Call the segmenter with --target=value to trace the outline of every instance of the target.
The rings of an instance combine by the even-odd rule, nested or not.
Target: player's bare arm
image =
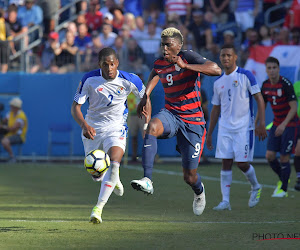
[[[150,113],[150,117],[151,115],[151,111],[149,111],[149,106],[151,106],[150,98],[150,94],[151,94],[154,88],[157,84],[159,80],[159,76],[157,74],[153,68],[149,76],[148,81],[146,88],[145,93],[143,97],[140,101],[137,107],[137,113],[140,118],[142,118],[143,114],[142,114],[145,109],[147,109],[147,112]]]
[[[217,76],[221,75],[222,71],[220,67],[215,63],[211,61],[207,61],[203,64],[187,64],[184,62],[183,61],[180,56],[173,56],[172,58],[172,62],[175,63],[181,68],[198,72],[210,76]]]
[[[81,106],[83,105],[76,103],[78,102],[73,101],[71,109],[71,113],[75,121],[79,124],[82,129],[83,134],[86,138],[91,139],[93,140],[95,135],[96,135],[96,132],[94,128],[88,125],[84,119],[81,109]]]
[[[255,125],[255,135],[259,137],[259,140],[264,140],[267,136],[267,134],[265,126],[265,103],[261,93],[260,92],[253,95],[257,103],[258,111],[257,117]]]
[[[293,119],[297,112],[297,101],[295,100],[289,102],[290,110],[287,115],[283,122],[276,128],[275,132],[275,136],[281,136],[284,131],[288,123]]]
[[[221,111],[221,106],[219,105],[214,105],[211,112],[210,116],[210,120],[209,127],[206,140],[206,144],[208,149],[211,150],[213,149],[212,140],[212,134],[216,125],[218,121],[219,116]]]

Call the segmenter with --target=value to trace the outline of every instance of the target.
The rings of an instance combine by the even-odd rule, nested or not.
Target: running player
[[[221,180],[222,201],[217,206],[212,209],[217,210],[231,210],[230,201],[230,191],[232,180],[232,169],[233,161],[237,162],[237,165],[251,184],[251,193],[248,204],[249,208],[257,205],[259,201],[262,187],[257,180],[254,167],[249,162],[253,161],[254,144],[254,125],[253,96],[256,101],[258,108],[258,115],[260,118],[260,124],[255,130],[260,139],[264,140],[267,136],[265,125],[265,108],[260,89],[251,72],[237,66],[236,62],[238,57],[235,48],[231,45],[224,45],[221,50],[220,55],[220,60],[225,72],[214,82],[214,94],[212,100],[213,107],[211,112],[210,121],[207,137],[207,145],[208,149],[212,150],[212,134],[220,115],[216,151],[216,158],[222,159]]]
[[[297,110],[297,102],[296,97],[292,83],[287,79],[279,74],[280,69],[279,67],[279,60],[273,57],[268,57],[265,62],[267,74],[269,78],[263,82],[262,91],[265,103],[269,102],[273,111],[274,116],[273,125],[270,130],[267,147],[266,157],[273,171],[278,175],[279,179],[276,188],[273,193],[272,197],[287,197],[288,195],[287,189],[291,171],[290,162],[290,157],[295,141],[295,136],[298,119],[296,114]],[[280,162],[276,159],[276,152],[280,152]]]
[[[127,129],[126,120],[128,115],[127,100],[128,95],[132,92],[137,96],[142,98],[145,92],[145,88],[141,80],[137,75],[118,70],[119,62],[115,51],[111,48],[104,48],[99,53],[99,68],[84,75],[75,95],[71,110],[73,117],[82,129],[82,139],[86,156],[91,151],[95,149],[101,148],[110,155],[111,163],[105,175],[99,178],[93,177],[94,181],[102,181],[98,201],[92,212],[90,219],[92,223],[102,223],[102,210],[114,189],[117,195],[122,196],[124,191],[122,184],[119,179],[119,168],[126,146]],[[89,99],[89,107],[85,120],[80,107]]]
[[[157,138],[164,139],[177,136],[177,148],[180,153],[182,158],[183,176],[186,183],[191,186],[194,192],[193,210],[194,214],[199,215],[203,213],[206,204],[204,186],[201,181],[200,175],[196,172],[204,145],[206,132],[205,127],[205,122],[201,106],[200,95],[200,73],[213,76],[220,75],[221,71],[217,64],[206,59],[194,52],[190,51],[181,51],[183,43],[183,37],[180,31],[175,28],[171,27],[162,31],[161,36],[161,45],[163,56],[154,62],[154,67],[151,71],[145,93],[138,106],[138,114],[141,116],[143,110],[148,110],[147,106],[151,105],[150,100],[150,95],[159,80],[162,82],[165,93],[165,108],[152,118],[148,126],[144,140],[144,145],[142,155],[142,162],[144,170],[144,179],[130,181],[133,188],[148,194],[153,194],[152,172],[154,159],[157,152]]]

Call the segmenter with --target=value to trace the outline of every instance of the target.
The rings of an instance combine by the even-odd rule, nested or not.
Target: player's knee
[[[148,133],[152,135],[157,137],[158,135],[159,137],[159,133],[160,127],[159,129],[159,124],[158,124],[155,122],[153,122],[151,121],[148,126]]]
[[[267,152],[266,151],[266,156],[265,156],[268,162],[271,162],[275,160],[275,155],[273,153]]]
[[[196,183],[196,177],[197,177],[196,175],[188,174],[184,174],[184,181],[189,185],[194,185],[192,184]]]

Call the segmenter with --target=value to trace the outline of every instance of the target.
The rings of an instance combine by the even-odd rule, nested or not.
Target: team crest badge
[[[233,87],[237,87],[239,85],[238,81],[234,80],[236,81],[233,81]]]
[[[180,71],[181,69],[176,63],[175,65],[175,69],[176,71]]]
[[[278,89],[277,92],[278,97],[281,97],[282,95],[282,89]]]
[[[117,91],[116,91],[118,96],[119,95],[120,95],[124,93],[125,92],[125,88],[123,87],[118,87]]]

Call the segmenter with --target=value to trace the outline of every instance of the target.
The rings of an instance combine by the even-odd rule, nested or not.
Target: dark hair
[[[280,65],[280,64],[277,58],[273,57],[268,57],[265,62],[265,64],[270,63],[276,63],[279,67]]]
[[[115,50],[109,47],[108,47],[101,49],[98,55],[98,59],[100,63],[102,60],[103,59],[106,57],[113,55],[117,58],[117,54],[116,54]]]
[[[236,48],[231,44],[226,44],[222,46],[221,49],[221,50],[224,49],[232,49],[236,55],[237,53]]]

